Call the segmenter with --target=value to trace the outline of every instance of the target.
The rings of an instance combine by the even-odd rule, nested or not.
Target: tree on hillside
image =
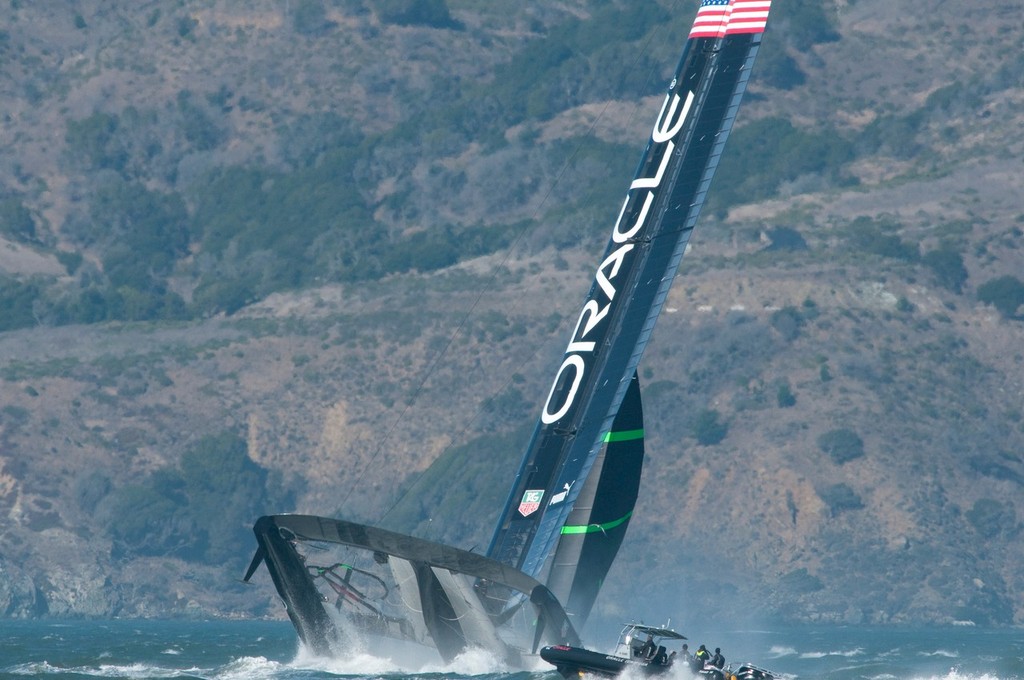
[[[831,430],[819,436],[817,442],[820,449],[831,457],[833,461],[840,465],[863,456],[864,452],[863,440],[853,431],[847,428],[840,428]]]
[[[991,280],[979,287],[977,295],[980,302],[993,305],[1004,318],[1016,318],[1018,310],[1024,302],[1024,282],[1011,275],[1007,275]]]
[[[89,170],[111,169],[117,171],[123,170],[130,154],[124,146],[123,135],[119,134],[120,119],[117,115],[100,112],[96,112],[88,117],[77,120],[69,120],[66,125],[65,139],[70,157]]]
[[[787,306],[774,312],[770,319],[771,326],[786,340],[791,342],[799,336],[800,330],[804,323],[803,317],[798,309],[792,306]]]
[[[965,517],[974,529],[984,538],[991,539],[1004,531],[1013,531],[1016,522],[1012,506],[1007,506],[996,500],[989,498],[983,498],[976,501],[970,510],[965,513]]]
[[[0,233],[23,241],[31,241],[36,239],[35,223],[31,214],[18,198],[5,198],[0,201]]]
[[[920,257],[918,244],[911,242],[903,241],[898,234],[901,227],[899,223],[886,219],[873,219],[864,215],[853,220],[848,227],[848,231],[851,245],[857,250],[878,255],[884,257],[911,262],[917,261]]]
[[[796,403],[796,398],[787,379],[778,384],[776,396],[777,405],[781,408],[788,408],[794,406]]]
[[[826,487],[817,491],[819,496],[822,500],[829,508],[830,516],[835,517],[847,510],[854,510],[863,508],[863,502],[859,495],[848,485],[844,483],[840,483]]]
[[[437,28],[462,28],[461,24],[453,19],[445,0],[378,0],[376,4],[378,13],[382,22],[403,25],[419,25]]]
[[[293,28],[301,35],[314,36],[330,29],[334,24],[328,20],[322,0],[299,0],[293,10]]]
[[[114,492],[106,504],[107,527],[114,542],[114,553],[119,556],[147,555],[152,556],[168,555],[199,562],[220,563],[241,558],[252,535],[246,527],[269,507],[287,507],[291,502],[271,498],[282,493],[276,486],[268,483],[268,472],[248,458],[246,441],[231,431],[202,437],[183,455],[179,466],[159,469],[142,483],[125,487]]]
[[[728,432],[728,424],[719,421],[720,414],[715,409],[705,409],[698,414],[694,422],[692,432],[695,439],[703,446],[711,446],[719,443],[724,439]]]
[[[968,273],[964,264],[963,259],[959,252],[946,248],[941,248],[925,253],[921,261],[932,270],[939,284],[945,288],[958,294],[962,292],[962,287],[968,277]]]

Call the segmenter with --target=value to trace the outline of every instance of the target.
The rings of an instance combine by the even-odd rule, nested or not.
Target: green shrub
[[[770,245],[765,250],[771,251],[780,250],[802,251],[809,249],[806,241],[797,229],[783,226],[779,226],[768,230],[766,235],[770,241]]]
[[[844,483],[840,483],[825,488],[818,491],[818,495],[828,507],[831,516],[834,517],[847,510],[854,510],[863,508],[863,503],[859,495],[850,487]]]
[[[804,84],[806,80],[806,76],[796,60],[783,49],[762,50],[757,57],[757,77],[759,82],[769,86],[784,90],[789,90]]]
[[[453,19],[445,0],[376,0],[377,11],[381,20],[386,23],[391,23],[399,25],[419,25],[437,28],[460,28],[461,24]]]
[[[984,498],[975,502],[970,510],[965,513],[965,517],[974,529],[984,538],[994,538],[1005,529],[1012,530],[1016,522],[1012,506],[1008,507],[998,501],[988,498]]]
[[[806,47],[811,45],[838,41],[841,37],[836,27],[838,16],[834,2],[823,2],[819,0],[791,0],[778,6],[778,16],[773,18],[786,27],[786,33],[795,44]]]
[[[177,100],[181,131],[194,148],[200,151],[209,151],[218,146],[225,137],[226,133],[203,106],[199,103],[189,90],[183,90],[178,93]]]
[[[993,305],[1004,318],[1016,318],[1017,312],[1024,302],[1024,282],[1011,275],[1006,275],[989,281],[979,287],[977,294],[979,301]]]
[[[793,341],[799,336],[801,327],[803,326],[804,320],[800,310],[791,306],[787,306],[774,312],[770,318],[770,324],[786,341]]]
[[[31,214],[24,206],[20,200],[15,198],[0,199],[0,233],[20,241],[33,241],[36,237],[35,222]]]
[[[719,421],[719,414],[716,410],[710,409],[705,409],[698,414],[694,421],[692,428],[692,434],[699,444],[706,446],[710,446],[720,443],[726,436],[728,432],[728,425]]]
[[[806,568],[800,568],[787,573],[780,578],[780,584],[786,589],[799,594],[805,594],[819,591],[824,588],[822,581],[817,577],[809,573]]]
[[[285,495],[268,485],[267,472],[249,459],[245,440],[230,432],[203,436],[184,454],[178,467],[158,470],[144,483],[123,488],[112,494],[108,507],[108,530],[115,543],[115,553],[122,555],[174,555],[189,560],[217,563],[239,560],[252,536],[247,526],[266,509],[268,497]]]
[[[838,428],[820,435],[817,440],[818,447],[830,456],[834,462],[840,465],[861,457],[865,454],[863,440],[852,430],[845,428]]]
[[[897,234],[900,224],[886,220],[878,220],[861,216],[852,221],[848,227],[849,238],[853,247],[860,251],[909,262],[916,262],[920,256],[918,247],[915,243],[904,242]]]
[[[292,14],[293,28],[300,34],[309,36],[315,35],[328,29],[331,25],[327,18],[327,14],[322,0],[298,0],[295,5]]]
[[[43,295],[47,281],[44,277],[35,276],[24,281],[6,276],[0,273],[0,311],[0,332],[37,325],[39,321],[36,315],[36,303]]]
[[[65,269],[69,275],[74,275],[83,261],[83,255],[77,251],[68,251],[58,250],[55,254],[57,259]]]
[[[748,203],[774,195],[782,184],[806,175],[814,175],[825,181],[836,183],[847,182],[842,169],[854,156],[853,145],[835,129],[824,129],[813,131],[798,128],[787,119],[770,117],[760,119],[737,128],[731,133],[730,142],[723,153],[719,169],[716,173],[714,188],[708,198],[708,209],[719,211],[725,206]],[[760,169],[754,173],[748,170],[755,167]]]
[[[922,262],[932,270],[939,284],[945,288],[958,294],[962,293],[962,287],[969,276],[961,254],[954,250],[945,247],[927,252],[922,258]]]
[[[796,403],[796,398],[792,391],[792,390],[788,382],[779,383],[776,394],[777,405],[781,408],[788,408],[794,406]]]
[[[98,112],[86,118],[67,122],[65,138],[71,156],[89,168],[123,170],[128,159],[128,152],[118,134],[120,120],[117,115]]]

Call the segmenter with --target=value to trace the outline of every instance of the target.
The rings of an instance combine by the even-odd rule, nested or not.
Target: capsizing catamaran
[[[302,642],[316,654],[337,655],[349,646],[353,629],[432,646],[448,662],[469,647],[480,647],[514,663],[526,652],[535,653],[541,644],[580,646],[577,630],[584,625],[625,534],[637,498],[644,455],[644,428],[637,368],[701,210],[738,109],[765,29],[771,0],[703,0],[676,70],[558,369],[486,555],[339,519],[287,514],[261,517],[254,525],[258,548],[245,575],[246,582],[264,562]]]

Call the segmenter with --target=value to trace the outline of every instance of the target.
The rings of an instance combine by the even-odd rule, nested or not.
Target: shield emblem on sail
[[[544,492],[543,490],[527,490],[524,494],[518,509],[519,513],[524,517],[528,516],[539,509]]]

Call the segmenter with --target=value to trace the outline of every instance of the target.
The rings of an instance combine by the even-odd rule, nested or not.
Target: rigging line
[[[453,449],[458,441],[462,441],[472,424],[476,422],[499,394],[513,383],[513,377],[518,370],[514,370],[510,376],[467,420],[463,427],[449,438],[449,442],[438,456],[438,459]],[[554,190],[565,175],[585,144],[581,141],[576,146],[562,166],[542,199],[534,211],[528,224],[536,221]],[[477,297],[463,321],[443,348],[437,358],[438,362],[459,334],[485,293],[492,289],[499,268],[496,267],[490,281]],[[627,71],[627,75],[636,69],[641,59],[648,53],[651,44],[661,31],[669,31],[669,28],[655,27],[639,51],[633,63]],[[424,476],[420,474],[380,517],[382,523],[390,514],[413,490],[417,489]],[[588,128],[585,137],[590,137],[605,115],[612,102],[607,100]],[[510,258],[526,234],[527,228],[525,225],[517,235],[499,266],[504,265]],[[517,364],[516,369],[521,369],[534,359],[541,350],[540,343],[533,343],[533,351],[527,355]],[[652,65],[644,82],[643,91],[648,89],[659,65]],[[627,119],[627,123],[634,119],[643,104],[637,101]],[[562,325],[576,313],[576,307],[572,307],[570,311],[563,314]],[[427,374],[414,393],[413,402],[422,389],[430,374]],[[560,355],[550,363],[553,365],[562,359]],[[673,10],[678,8],[680,0],[673,3]],[[403,416],[409,407],[403,410]],[[436,368],[436,361],[431,370]]]
[[[495,283],[501,270],[518,248],[528,232],[528,225],[536,222],[541,212],[547,205],[554,190],[568,173],[572,164],[584,146],[584,142],[580,141],[569,155],[533,212],[530,218],[518,232],[498,265],[492,268],[492,274],[486,285],[482,287],[460,322],[432,361],[399,415],[392,423],[379,442],[368,463],[363,468],[341,502],[344,505],[368,468],[379,456],[385,444],[424,390],[427,382],[432,376],[456,339],[461,336],[484,296],[495,289]],[[647,53],[652,42],[662,28],[657,26],[650,33],[627,72],[633,72]],[[604,117],[612,101],[605,102],[587,130],[586,137],[592,136],[598,124]],[[417,485],[419,478],[381,515],[380,523],[400,504]],[[473,415],[468,422],[458,433],[461,437],[484,411],[483,405]],[[644,90],[649,86],[657,66],[651,66],[644,83]],[[534,351],[518,365],[523,366],[540,352],[540,346],[535,344]],[[640,107],[640,102],[635,102],[628,120],[632,121]],[[453,448],[455,440],[454,436],[438,457],[442,456]],[[505,389],[512,381],[511,376],[500,389]],[[485,403],[492,402],[493,397]]]

